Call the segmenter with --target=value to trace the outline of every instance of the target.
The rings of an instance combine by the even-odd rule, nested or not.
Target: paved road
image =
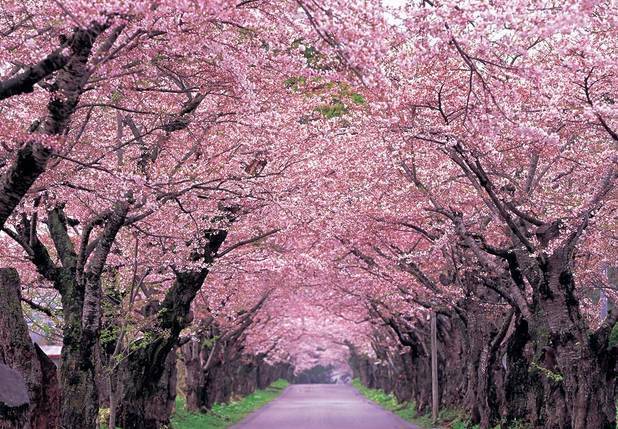
[[[384,410],[363,397],[351,386],[343,385],[292,385],[278,398],[263,408],[249,416],[241,423],[232,428],[237,429],[420,429],[401,419],[397,416]]]

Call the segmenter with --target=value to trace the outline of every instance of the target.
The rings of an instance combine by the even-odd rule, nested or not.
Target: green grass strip
[[[365,397],[387,410],[392,412],[405,420],[419,425],[419,418],[416,413],[416,408],[414,403],[412,402],[399,403],[393,394],[387,393],[379,389],[373,389],[365,387],[360,381],[359,379],[354,379],[351,384]]]
[[[196,412],[197,413],[188,412],[185,408],[185,399],[177,396],[176,405],[176,411],[171,421],[173,429],[225,429],[238,422],[254,411],[262,407],[279,396],[289,384],[286,380],[277,380],[264,390],[259,390],[237,401],[234,401],[227,404],[215,404],[212,409],[206,413]]]
[[[403,419],[416,425],[422,428],[439,428],[466,429],[471,426],[461,419],[460,414],[454,410],[441,410],[439,417],[439,421],[437,425],[432,425],[432,420],[430,415],[417,415],[416,410],[416,406],[414,402],[409,402],[399,403],[393,394],[382,391],[384,390],[367,388],[361,383],[359,379],[354,379],[352,385],[365,397],[374,402],[383,408],[394,413]]]
[[[472,425],[464,413],[458,410],[450,409],[442,409],[439,414],[437,424],[432,424],[432,420],[429,414],[421,416],[417,415],[416,410],[415,402],[398,403],[394,395],[386,393],[379,389],[373,389],[363,386],[359,379],[354,379],[351,384],[365,397],[376,403],[383,408],[396,414],[405,420],[425,429],[435,428],[446,429],[479,429],[479,425]],[[527,429],[528,427],[524,423],[518,422],[512,422],[510,426],[498,425],[492,429]]]

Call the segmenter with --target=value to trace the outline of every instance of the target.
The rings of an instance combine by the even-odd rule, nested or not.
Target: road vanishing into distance
[[[353,387],[346,385],[333,385],[316,384],[312,385],[290,385],[281,396],[269,404],[249,416],[241,423],[233,427],[233,429],[420,429],[410,424],[393,414],[379,407],[360,395]]]

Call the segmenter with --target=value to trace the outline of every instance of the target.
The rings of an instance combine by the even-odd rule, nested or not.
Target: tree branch
[[[34,310],[39,311],[45,314],[49,317],[51,318],[56,317],[52,310],[47,307],[42,306],[29,299],[22,296],[21,297],[21,301],[25,303]]]
[[[281,231],[281,229],[277,228],[249,239],[243,240],[230,246],[226,249],[216,254],[216,258],[220,258],[224,256],[234,250],[242,246],[256,242],[262,239],[275,234]]]
[[[47,223],[55,248],[64,268],[71,269],[76,267],[77,257],[74,247],[68,232],[66,218],[62,207],[57,207],[48,212],[48,216]]]

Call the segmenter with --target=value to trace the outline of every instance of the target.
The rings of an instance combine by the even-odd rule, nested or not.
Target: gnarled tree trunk
[[[191,303],[202,286],[209,272],[209,268],[204,268],[199,271],[176,272],[176,281],[167,292],[163,301],[158,307],[157,317],[152,328],[154,340],[141,346],[127,356],[122,363],[114,383],[119,392],[117,419],[119,425],[125,429],[155,429],[168,422],[172,410],[164,407],[161,413],[154,416],[149,415],[153,408],[152,403],[161,404],[159,390],[162,382],[169,387],[167,396],[175,399],[175,372],[173,390],[170,383],[165,384],[166,362],[173,353],[181,331],[192,322]],[[217,252],[227,236],[227,230],[209,230],[206,234],[208,240],[201,258],[209,265],[213,262]],[[156,335],[161,332],[169,332],[166,336]]]
[[[579,304],[574,294],[575,285],[573,275],[570,267],[572,262],[567,248],[558,248],[540,267],[542,275],[533,307],[533,318],[528,325],[535,352],[532,368],[542,380],[544,388],[543,395],[544,408],[539,421],[547,427],[578,429],[593,428],[607,429],[614,428],[616,423],[615,409],[616,349],[609,349],[607,339],[590,329],[582,316]]]
[[[28,327],[23,316],[20,297],[20,282],[16,270],[11,268],[1,268],[0,273],[0,332],[10,333],[10,335],[3,335],[0,339],[0,361],[17,372],[24,380],[27,387],[28,397],[28,403],[24,428],[37,429],[56,428],[59,424],[59,414],[60,396],[55,366],[37,345],[33,344],[29,335]],[[2,384],[2,390],[7,388],[8,380]]]
[[[135,357],[127,359],[121,363],[116,379],[117,393],[119,399],[117,413],[117,424],[124,429],[158,429],[169,424],[169,420],[174,407],[176,392],[176,353],[175,349],[168,351],[163,360],[159,359],[157,353],[165,354],[164,350],[160,349],[156,351],[151,348],[151,353],[138,353]],[[135,377],[136,373],[142,376]],[[153,356],[156,359],[150,360]]]

